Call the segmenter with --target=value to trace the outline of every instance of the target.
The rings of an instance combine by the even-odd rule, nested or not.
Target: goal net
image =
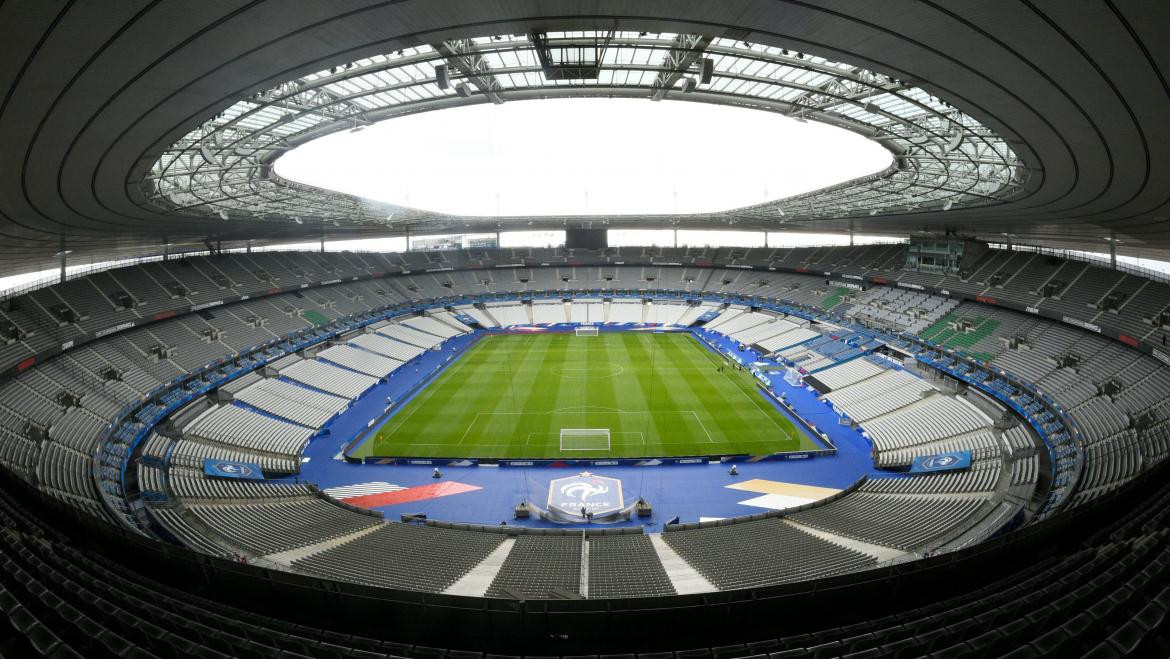
[[[576,331],[576,336],[598,336],[600,330],[596,327],[577,327],[575,331]]]
[[[610,450],[610,430],[606,428],[597,429],[583,428],[561,428],[560,433],[560,450],[568,451]]]

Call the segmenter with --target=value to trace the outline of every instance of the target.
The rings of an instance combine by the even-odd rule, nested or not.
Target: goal
[[[610,447],[610,430],[606,428],[561,428],[560,433],[560,451],[594,451],[599,450],[608,451]]]
[[[599,329],[596,327],[577,327],[575,331],[577,336],[599,336]]]

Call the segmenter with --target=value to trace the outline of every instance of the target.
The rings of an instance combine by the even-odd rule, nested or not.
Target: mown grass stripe
[[[759,396],[750,374],[729,369],[717,372],[720,360],[686,334],[654,334],[629,332],[587,337],[567,335],[488,336],[382,427],[372,447],[375,454],[432,457],[543,458],[574,457],[630,457],[769,452],[818,448],[783,415]],[[611,451],[560,451],[559,430],[566,427],[611,429]]]

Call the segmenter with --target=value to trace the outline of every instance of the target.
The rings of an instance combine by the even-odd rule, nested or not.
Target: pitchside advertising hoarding
[[[972,453],[968,451],[956,451],[915,457],[909,473],[928,473],[958,470],[970,468],[972,460]]]

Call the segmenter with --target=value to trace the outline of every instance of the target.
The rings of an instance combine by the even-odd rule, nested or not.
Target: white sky
[[[801,123],[771,112],[691,102],[590,98],[505,102],[433,111],[387,120],[356,133],[344,131],[311,141],[282,156],[275,164],[276,173],[291,180],[390,203],[458,215],[660,214],[721,211],[791,196],[883,170],[892,162],[889,153],[872,141],[842,129],[814,122]]]

